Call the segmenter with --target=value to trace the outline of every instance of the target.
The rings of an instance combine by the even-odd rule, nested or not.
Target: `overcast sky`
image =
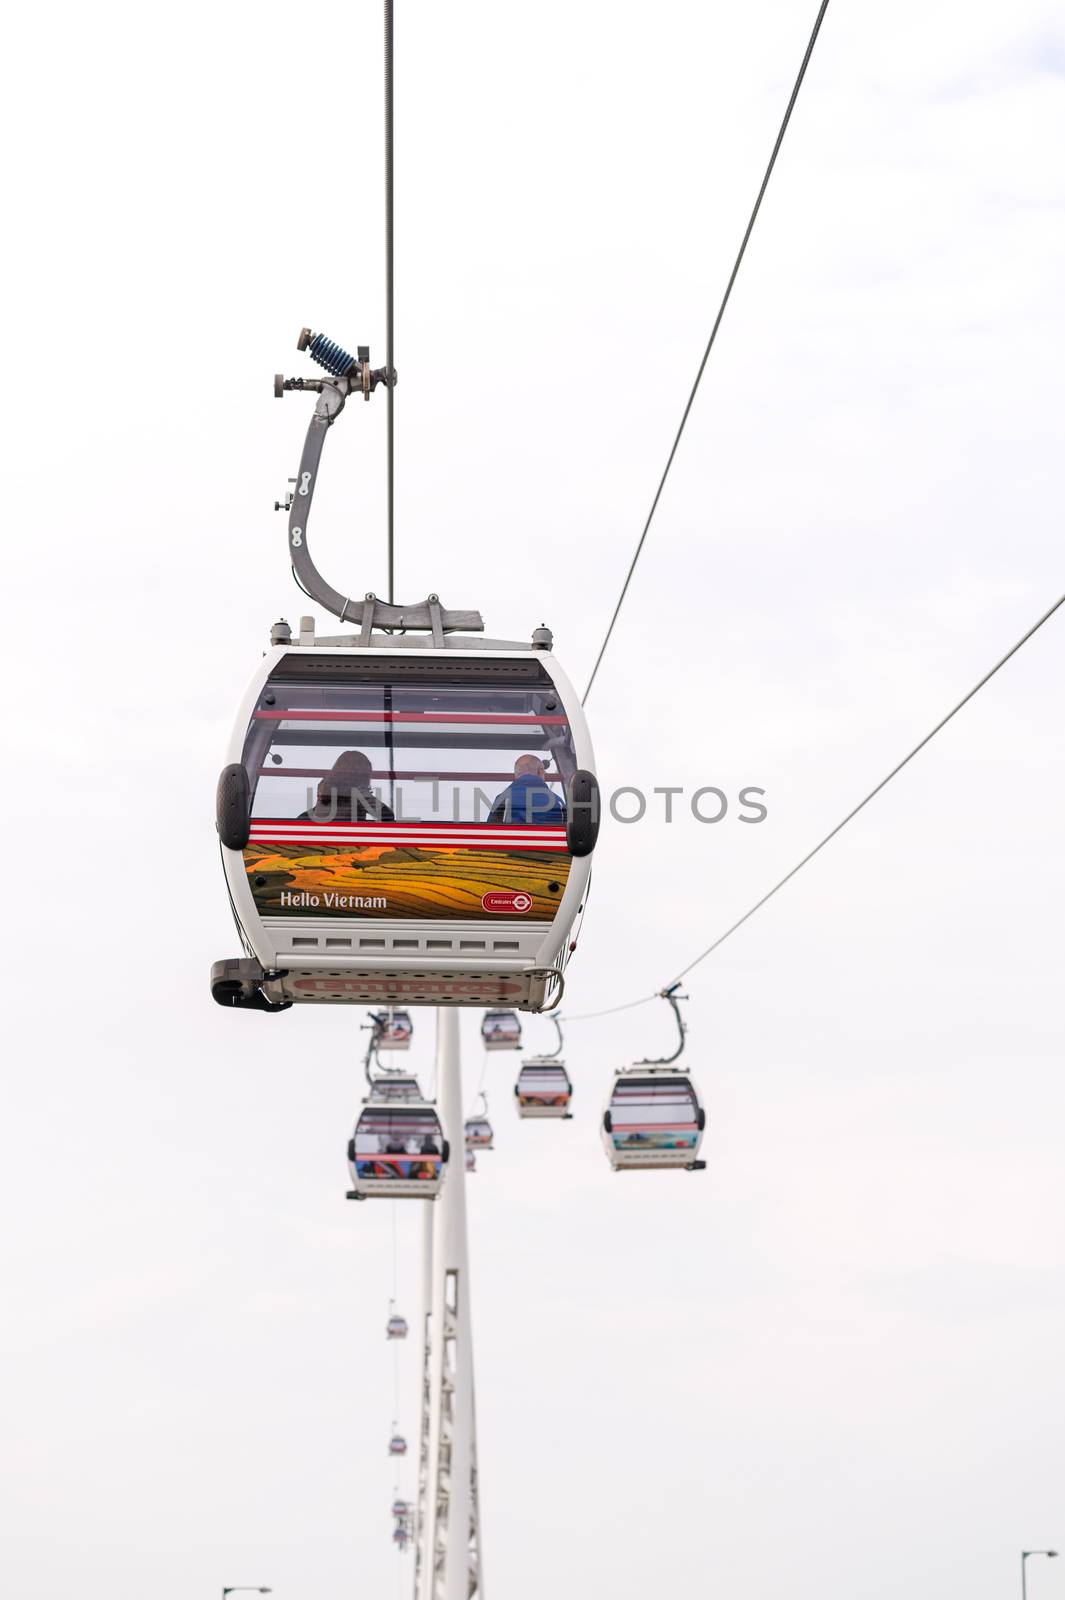
[[[272,399],[272,373],[310,371],[293,346],[304,322],[383,361],[380,5],[60,3],[9,18],[4,62],[8,639],[7,1137],[1,1590],[22,1600],[192,1600],[236,1583],[271,1584],[279,1600],[400,1594],[412,1571],[390,1548],[390,1206],[345,1206],[344,1145],[361,1091],[356,1010],[239,1016],[209,1003],[209,963],[238,952],[218,863],[212,798],[234,711],[276,616],[301,614],[273,504],[297,466],[309,403]],[[508,1599],[691,1594],[749,1600],[995,1600],[1017,1593],[1020,1548],[1065,1543],[1061,727],[1065,618],[1059,615],[830,849],[690,979],[690,1059],[708,1100],[707,1173],[611,1176],[595,1126],[613,1068],[668,1043],[669,1013],[655,1005],[569,1030],[575,1121],[517,1125],[507,1056],[486,1071],[499,1148],[482,1159],[469,1191],[487,1593]],[[664,984],[833,824],[1061,593],[1065,28],[1053,0],[834,0],[765,209],[627,606],[589,706],[604,783],[766,788],[766,822],[606,824],[567,1008],[593,1011]],[[584,683],[651,497],[813,20],[814,3],[399,3],[397,46],[398,594],[479,609],[499,637],[551,624],[559,656]],[[350,407],[329,441],[315,514],[315,557],[338,588],[383,591],[384,404]],[[416,1313],[420,1207],[399,1215],[401,1306]],[[1031,1564],[1029,1600],[1065,1598],[1065,1560]],[[416,1428],[414,1342],[403,1354],[401,1425]],[[473,1013],[463,1021],[470,1102],[483,1067]],[[429,1068],[433,1017],[421,1013],[411,1062]]]

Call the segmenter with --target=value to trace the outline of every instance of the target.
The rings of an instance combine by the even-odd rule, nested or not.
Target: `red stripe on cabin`
[[[513,781],[513,772],[416,770],[380,769],[373,768],[370,777],[400,781],[434,781],[501,782],[509,784]],[[273,765],[256,769],[259,777],[323,778],[332,775],[333,768],[311,768]],[[547,770],[544,775],[545,783],[562,783],[560,773]],[[342,787],[343,779],[341,775],[337,787]]]
[[[518,835],[548,838],[565,838],[566,830],[564,826],[513,823],[508,825],[473,823],[376,822],[371,824],[279,818],[254,818],[250,825],[253,832],[259,829],[285,829],[321,833],[325,831],[368,831],[378,835],[389,836],[413,832],[446,835],[453,833],[472,833],[511,838]]]
[[[565,851],[566,847],[566,829],[539,829],[517,825],[507,829],[462,825],[441,828],[380,824],[358,825],[304,824],[273,821],[251,824],[250,843],[281,842],[336,847],[345,845],[389,847]]]
[[[697,1131],[697,1125],[694,1121],[681,1123],[640,1123],[625,1121],[620,1123],[615,1117],[614,1122],[614,1131],[618,1133],[625,1132],[682,1132]]]
[[[320,849],[363,848],[375,843],[383,848],[400,849],[420,849],[478,851],[515,851],[560,854],[565,847],[543,842],[529,841],[524,842],[465,839],[448,841],[415,839],[385,841],[365,839],[308,838],[298,835],[269,834],[255,836],[250,842],[256,844],[290,844],[306,846],[308,850]]]
[[[565,726],[569,720],[563,716],[528,714],[509,714],[446,712],[389,712],[357,709],[346,711],[290,708],[279,710],[255,710],[253,719],[297,722],[310,721],[337,722],[412,722],[546,726]]]
[[[313,823],[288,822],[277,820],[263,824],[251,823],[252,835],[280,832],[295,833],[312,838],[328,836],[340,837],[365,836],[389,841],[406,839],[413,836],[434,838],[444,843],[453,838],[473,837],[502,842],[515,842],[526,839],[549,843],[565,843],[566,829],[543,829],[517,824],[507,829],[474,824],[459,824],[446,828],[430,824],[377,824],[319,822]]]

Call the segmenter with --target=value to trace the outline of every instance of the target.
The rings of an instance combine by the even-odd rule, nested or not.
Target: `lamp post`
[[[1056,1558],[1059,1553],[1055,1550],[1032,1550],[1022,1551],[1021,1556],[1022,1582],[1022,1600],[1027,1600],[1026,1577],[1026,1562],[1029,1557],[1035,1555],[1041,1555],[1050,1558]]]

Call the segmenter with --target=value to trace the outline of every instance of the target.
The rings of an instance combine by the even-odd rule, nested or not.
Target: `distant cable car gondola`
[[[390,1456],[404,1456],[407,1452],[407,1443],[404,1437],[394,1430],[389,1442],[388,1452]]]
[[[569,1106],[572,1095],[572,1085],[561,1057],[563,1046],[562,1030],[557,1015],[552,1015],[551,1020],[555,1028],[557,1042],[554,1050],[525,1060],[522,1065],[515,1088],[518,1113],[521,1118],[570,1118]]]
[[[372,1013],[374,1028],[373,1044],[376,1051],[406,1050],[410,1048],[413,1030],[413,1026],[409,1011],[402,1009],[393,1009],[382,1013]]]
[[[479,1097],[481,1107],[465,1120],[464,1131],[465,1142],[467,1149],[493,1149],[493,1129],[487,1113],[487,1098],[482,1091]]]
[[[277,1013],[294,1003],[489,1004],[537,1011],[560,995],[572,926],[584,899],[598,826],[598,796],[591,744],[579,697],[552,657],[550,630],[539,627],[528,644],[482,639],[478,614],[445,610],[436,595],[409,607],[347,597],[326,583],[309,557],[306,525],[324,439],[351,392],[369,393],[389,375],[305,329],[299,343],[327,370],[324,379],[277,380],[275,391],[312,388],[320,393],[289,507],[289,556],[300,587],[354,632],[317,639],[313,618],[303,618],[295,641],[287,623],[278,623],[239,712],[218,789],[216,820],[229,893],[246,956],[214,963],[210,988],[219,1005]]]
[[[383,1103],[415,1103],[422,1102],[423,1098],[417,1078],[412,1075],[389,1072],[372,1077],[370,1099]]]
[[[476,1153],[473,1148],[467,1147],[465,1153],[465,1170],[473,1173],[476,1169]]]
[[[680,1037],[677,1050],[669,1057],[641,1062],[617,1072],[602,1123],[603,1142],[613,1170],[680,1168],[692,1170],[705,1170],[706,1162],[697,1159],[705,1126],[705,1112],[691,1076],[673,1065],[684,1048],[685,1029],[674,986],[662,994],[674,1011]]]
[[[394,1519],[393,1539],[401,1551],[405,1550],[412,1537],[413,1531],[413,1505],[398,1497],[392,1503],[392,1515]]]
[[[450,1151],[435,1107],[431,1102],[381,1100],[373,1091],[365,1101],[347,1150],[352,1187],[347,1197],[358,1200],[374,1197],[433,1199],[439,1193]]]
[[[486,1051],[507,1050],[518,1050],[521,1046],[522,1033],[520,1020],[514,1010],[504,1009],[487,1010],[484,1016],[481,1029],[483,1045]]]
[[[386,1327],[386,1336],[388,1340],[405,1340],[408,1335],[408,1323],[404,1317],[392,1311],[389,1316]]]
[[[523,1061],[515,1087],[515,1092],[518,1114],[522,1119],[549,1118],[569,1119],[571,1115],[569,1108],[572,1096],[572,1085],[563,1063],[557,1060],[541,1058]]]
[[[412,1075],[388,1072],[372,1078],[370,1099],[383,1103],[418,1103],[424,1101],[417,1078]]]
[[[677,1167],[701,1171],[706,1163],[697,1159],[705,1125],[705,1112],[689,1075],[670,1068],[640,1066],[618,1071],[603,1122],[603,1142],[614,1170]]]

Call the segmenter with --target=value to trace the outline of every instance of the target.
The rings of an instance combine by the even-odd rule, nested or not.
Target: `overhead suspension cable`
[[[730,937],[763,906],[859,814],[914,758],[1001,669],[1065,602],[1064,593],[917,744],[892,768],[890,772],[781,879],[731,926],[682,969],[674,981],[678,982]]]
[[[395,386],[394,353],[394,78],[393,52],[394,32],[394,0],[384,0],[384,38],[385,189],[386,325],[387,419],[387,530],[388,552],[388,602],[394,604],[394,392]]]
[[[979,692],[1065,603],[1064,593],[1044,613],[915,746],[841,820],[776,883],[739,918],[679,972],[673,980],[675,985],[725,942],[790,881],[886,787]],[[588,1020],[640,1006],[657,997],[663,990],[611,1008],[567,1018],[569,1022]]]
[[[391,1222],[392,1246],[392,1295],[389,1311],[389,1319],[395,1314],[398,1296],[398,1251],[397,1228],[397,1203],[394,1199],[391,1204],[392,1217]],[[400,1405],[400,1378],[399,1339],[393,1339],[393,1413],[398,1417]]]
[[[697,392],[742,263],[818,38],[829,0],[822,0],[757,197],[746,228],[685,407],[612,616],[582,698],[582,703],[587,701],[616,624],[687,423]]]
[[[560,1020],[570,1023],[591,1020],[635,1008],[659,997],[657,990],[655,993],[615,1006],[587,1013],[578,1014],[573,1016],[565,1015]]]

